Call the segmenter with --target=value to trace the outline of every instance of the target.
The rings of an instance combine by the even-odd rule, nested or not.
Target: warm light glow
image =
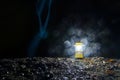
[[[78,51],[83,52],[84,48],[84,47],[83,43],[78,42],[76,43],[75,44],[75,52],[80,52]]]

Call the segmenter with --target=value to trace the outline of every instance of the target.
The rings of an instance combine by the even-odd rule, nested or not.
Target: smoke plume
[[[104,20],[105,19],[100,18],[96,19],[96,17],[92,16],[91,17],[87,16],[82,17],[78,15],[76,16],[71,15],[71,16],[68,17],[63,19],[59,25],[57,26],[59,27],[58,30],[52,31],[54,32],[50,35],[53,36],[54,43],[52,42],[51,46],[50,44],[49,53],[50,55],[63,56],[70,57],[74,56],[75,52],[75,49],[74,44],[77,42],[82,42],[84,45],[84,50],[83,52],[85,57],[96,56],[101,56],[103,51],[104,53],[105,51],[105,50],[101,48],[107,44],[106,41],[107,43],[109,39],[108,37],[110,33],[109,29],[106,28],[104,22],[103,24]]]

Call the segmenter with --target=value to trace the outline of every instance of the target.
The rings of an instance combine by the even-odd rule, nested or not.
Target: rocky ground
[[[0,62],[0,80],[120,80],[120,59],[111,59],[100,57],[96,57],[80,59],[64,58],[45,58],[36,57],[32,58],[24,58],[6,59],[1,59]]]

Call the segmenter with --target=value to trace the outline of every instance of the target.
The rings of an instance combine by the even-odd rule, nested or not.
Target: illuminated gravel
[[[120,80],[120,60],[118,59],[106,59],[101,57],[97,57],[81,59],[62,58],[45,58],[35,57],[33,58],[24,58],[8,59],[4,59],[0,60],[0,80]]]

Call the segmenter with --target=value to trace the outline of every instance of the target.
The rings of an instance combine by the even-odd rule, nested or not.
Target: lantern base
[[[81,53],[75,53],[75,58],[84,58],[83,54]]]

